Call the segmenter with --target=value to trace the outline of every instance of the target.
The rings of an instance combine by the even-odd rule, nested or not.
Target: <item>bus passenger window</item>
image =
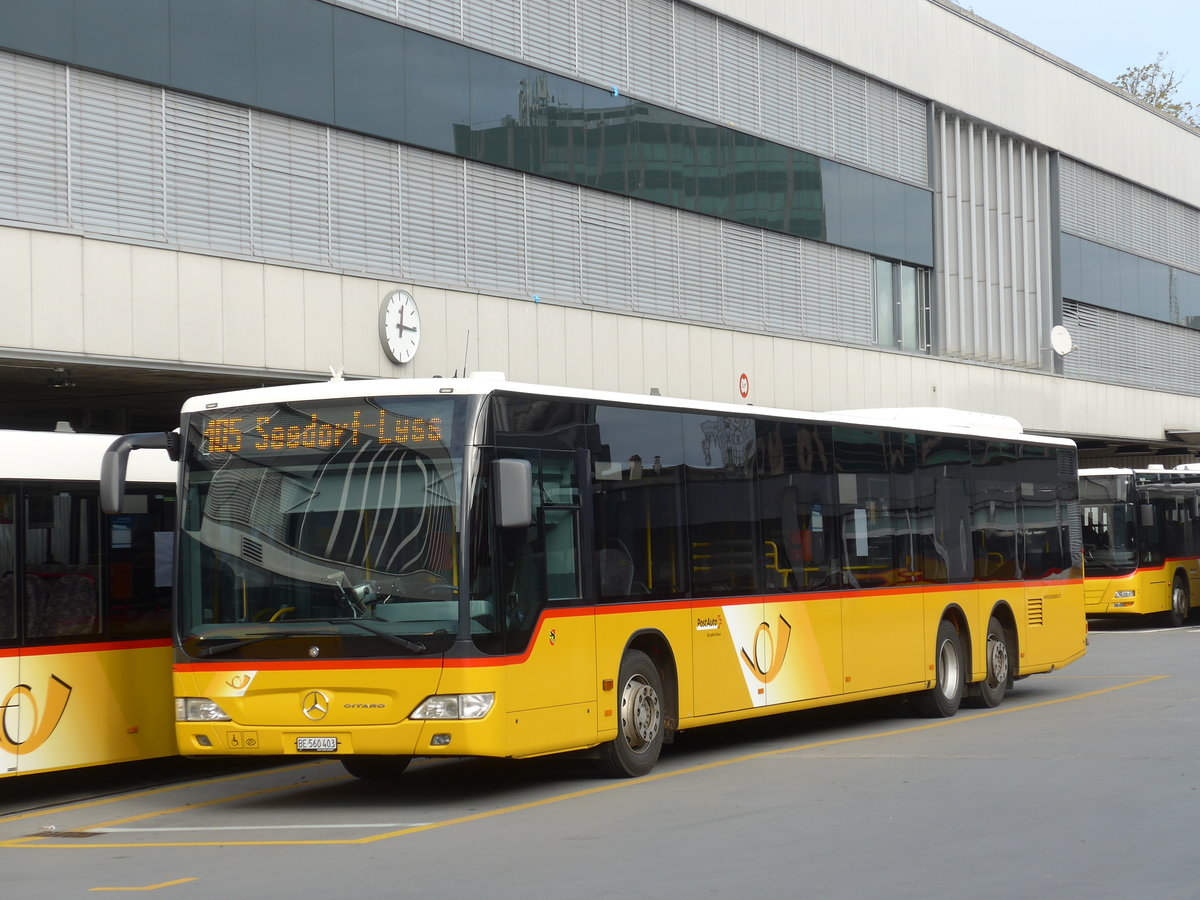
[[[0,641],[9,640],[16,636],[15,544],[15,496],[11,493],[0,493]]]

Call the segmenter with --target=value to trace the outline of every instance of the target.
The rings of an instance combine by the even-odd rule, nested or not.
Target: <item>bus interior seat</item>
[[[47,633],[58,635],[87,634],[95,631],[97,614],[97,593],[94,581],[87,576],[79,574],[67,574],[55,580],[49,591],[45,606],[47,621],[42,622],[43,627],[48,627]]]
[[[634,565],[632,556],[623,543],[616,542],[597,551],[596,560],[600,578],[600,592],[602,596],[628,596],[632,590],[634,574]]]

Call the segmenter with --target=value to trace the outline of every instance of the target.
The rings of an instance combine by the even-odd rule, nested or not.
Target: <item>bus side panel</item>
[[[845,649],[844,680],[846,692],[868,691],[924,681],[927,652],[925,603],[921,589],[878,591],[847,592],[842,602],[843,645]]]
[[[1017,621],[1020,646],[1018,674],[1025,675],[1057,668],[1083,656],[1086,649],[1087,632],[1082,579],[1050,579],[1025,583],[1024,615],[1018,614]]]
[[[710,715],[833,696],[842,693],[843,641],[841,626],[842,595],[816,595],[788,600],[757,599],[753,602],[710,605],[697,601],[693,608],[693,684],[695,716]]]
[[[526,657],[507,667],[505,692],[496,696],[508,721],[509,742],[507,755],[524,756],[596,744],[597,663],[596,621],[592,608],[545,615],[531,640]]]
[[[0,690],[4,691],[3,728],[0,732],[0,775],[21,774],[174,755],[170,669],[171,649],[165,645],[106,649],[102,646],[46,648],[0,659]]]

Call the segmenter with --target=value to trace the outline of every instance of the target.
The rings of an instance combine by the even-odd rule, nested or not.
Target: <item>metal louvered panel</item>
[[[632,309],[630,241],[630,200],[612,195],[591,192],[582,194],[580,228],[582,291],[585,305],[623,311]]]
[[[441,284],[460,285],[466,282],[464,161],[402,146],[400,159],[401,181],[401,212],[404,272],[414,280],[427,280]]]
[[[338,5],[379,15],[394,19],[397,17],[397,0],[338,0]]]
[[[462,11],[461,0],[397,0],[397,10],[396,15],[399,20],[421,30],[452,36],[461,36]]]
[[[676,30],[675,35],[676,89],[679,105],[688,112],[712,119],[719,118],[718,82],[714,76],[719,70],[717,17],[683,4],[676,4],[675,18]]]
[[[582,300],[580,262],[580,187],[532,178],[526,183],[526,243],[528,262],[529,293],[543,299],[577,303]]]
[[[684,214],[679,217],[679,252],[680,311],[685,320],[705,324],[721,322],[722,309],[721,298],[721,261],[720,224],[716,219]]]
[[[330,161],[330,196],[331,252],[333,266],[393,275],[400,271],[401,224],[399,220],[398,147],[393,144],[343,132],[333,132],[331,136]]]
[[[68,225],[67,192],[67,136],[66,119],[67,95],[65,67],[0,51],[0,217],[63,226]]]
[[[870,344],[875,343],[871,261],[870,255],[843,248],[835,248],[838,291],[836,307],[838,338],[849,343]]]
[[[522,32],[524,44],[522,56],[540,65],[566,72],[577,72],[577,27],[574,0],[524,0]]]
[[[72,218],[75,224],[97,231],[158,240],[163,239],[163,89],[74,69],[70,101],[71,118]]]
[[[804,244],[802,240],[764,231],[763,264],[764,296],[764,327],[769,333],[779,336],[802,336],[802,305],[805,286],[805,276],[803,262]]]
[[[254,241],[257,252],[270,256],[329,264],[328,146],[328,130],[322,127],[273,115],[254,113],[251,122],[252,132]]]
[[[678,231],[681,213],[658,205],[635,204],[633,208],[632,227],[632,288],[635,307],[640,313],[682,319],[686,315],[680,299],[679,272],[680,255]]]
[[[774,41],[764,39],[760,43],[762,58],[761,84],[762,90],[762,127],[764,135],[774,140],[790,145],[796,145],[800,139],[799,119],[801,104],[798,73],[798,52]]]
[[[924,100],[897,91],[895,143],[897,150],[897,176],[920,186],[930,187],[928,105]]]
[[[486,166],[472,166],[467,169],[466,190],[467,255],[469,284],[481,289],[498,289],[503,293],[526,294],[525,262],[526,258],[525,229],[524,175]]]
[[[250,110],[182,94],[168,93],[166,99],[166,239],[183,245],[246,253],[251,252],[250,214],[251,198],[250,153]]]
[[[1200,211],[1177,201],[1071,159],[1063,157],[1060,166],[1061,229],[1065,232],[1195,272],[1200,272]]]
[[[674,3],[670,0],[628,0],[629,18],[634,25],[629,34],[629,69],[628,74],[629,92],[638,97],[672,106],[676,105],[674,41]]]
[[[800,108],[799,113],[799,145],[821,156],[832,157],[835,149],[834,126],[833,67],[829,62],[803,52],[798,52]]]
[[[832,72],[833,77],[834,149],[834,158],[862,166],[869,165],[867,138],[868,129],[867,110],[867,79],[857,73],[834,66]]]
[[[876,171],[890,172],[898,170],[898,155],[899,147],[897,142],[898,96],[895,89],[867,79],[865,86],[866,94],[865,115],[865,131],[868,165]]]
[[[718,82],[721,119],[735,127],[757,133],[761,132],[761,99],[762,95],[759,38],[757,33],[721,19],[718,28],[718,45],[719,59]]]
[[[578,70],[585,78],[590,78],[606,86],[615,86],[623,92],[627,84],[627,52],[628,30],[627,13],[625,0],[606,0],[600,3],[580,3],[577,7],[578,24],[577,28]]]
[[[514,55],[521,53],[521,41],[522,0],[462,0],[462,26],[464,38],[479,45]]]
[[[1196,385],[1200,382],[1200,331],[1131,315],[1070,300],[1063,300],[1063,323],[1075,338],[1075,349],[1063,359],[1064,375],[1073,378],[1183,394],[1194,394]]]
[[[1049,362],[1041,348],[1051,315],[1049,181],[1049,160],[1043,151],[944,111],[938,111],[936,134],[941,167],[939,196],[944,244],[939,258],[941,349],[944,355],[1040,369]]]
[[[803,267],[804,271],[804,292],[801,309],[801,329],[804,336],[832,339],[837,339],[838,276],[835,253],[835,248],[831,245],[812,242],[804,245]]]
[[[724,308],[722,320],[725,324],[736,327],[762,330],[765,325],[764,305],[765,289],[763,282],[764,264],[763,231],[730,223],[722,223],[722,245],[725,256],[723,276],[724,292]]]

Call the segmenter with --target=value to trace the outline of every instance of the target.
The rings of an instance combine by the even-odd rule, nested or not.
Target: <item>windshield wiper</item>
[[[263,641],[282,636],[271,634],[269,635],[260,635],[213,646],[205,646],[197,648],[196,655],[208,657],[228,652]],[[205,638],[198,638],[199,641]]]
[[[413,653],[421,653],[426,652],[427,648],[424,644],[418,641],[413,641],[369,625],[361,618],[348,619],[346,623],[355,626],[374,635],[379,636]]]
[[[325,636],[336,635],[337,631],[316,633],[310,632],[297,632],[281,631],[276,634],[258,635],[217,645],[199,647],[195,652],[197,656],[209,657],[226,653],[267,640],[314,636],[320,635]],[[418,641],[413,641],[369,625],[361,619],[344,619],[344,624],[353,625],[371,634],[382,638],[412,653],[423,653],[427,651],[426,645]],[[343,622],[335,622],[328,620],[319,620],[335,627]]]

